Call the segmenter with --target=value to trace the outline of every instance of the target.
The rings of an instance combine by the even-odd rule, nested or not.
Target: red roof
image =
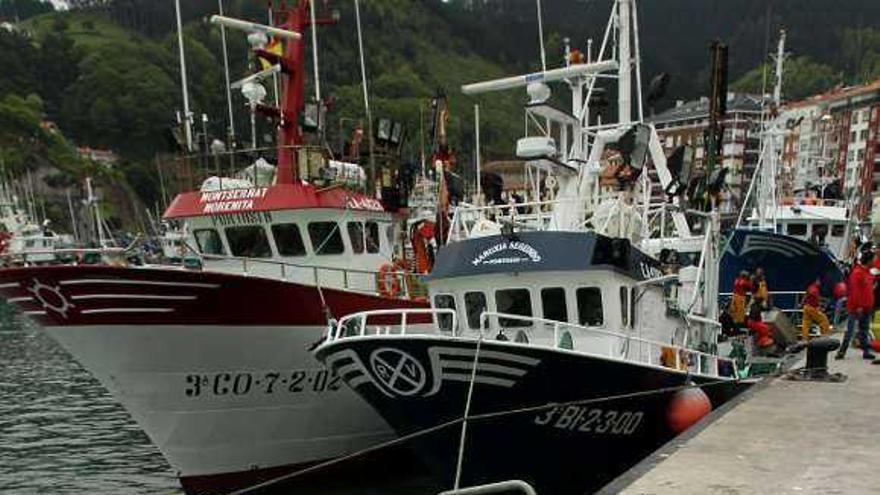
[[[360,193],[354,192],[341,187],[317,188],[313,184],[299,183],[237,189],[227,189],[207,191],[196,191],[179,194],[165,212],[164,218],[177,218],[247,212],[318,208],[346,209],[372,211],[385,211],[380,201]]]

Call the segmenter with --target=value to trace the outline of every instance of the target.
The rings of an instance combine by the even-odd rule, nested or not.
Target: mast
[[[226,89],[228,116],[229,121],[227,134],[228,140],[228,146],[231,151],[235,142],[235,132],[233,108],[232,103],[231,86],[229,68],[228,54],[226,36],[226,30],[225,26],[221,25],[221,41],[223,54],[224,72],[226,84]],[[223,0],[218,0],[218,7],[219,15],[224,15],[223,6]]]
[[[618,41],[619,62],[618,69],[618,124],[626,124],[631,122],[631,65],[632,61],[630,40],[631,36],[631,24],[632,20],[631,13],[631,0],[618,0],[617,4],[618,10],[617,20],[619,32]]]
[[[187,78],[187,74],[185,61],[180,4],[180,0],[175,0],[175,6],[177,29],[179,53],[179,57],[184,110],[184,129],[187,147],[187,151],[193,151],[193,144],[191,124],[191,115],[189,105]]]

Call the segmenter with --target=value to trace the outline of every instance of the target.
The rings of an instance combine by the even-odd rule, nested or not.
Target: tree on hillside
[[[844,29],[841,38],[841,51],[843,67],[846,71],[848,82],[855,84],[865,83],[880,77],[880,29],[864,28]]]
[[[31,17],[45,13],[50,12],[54,10],[52,6],[48,1],[32,0],[0,0],[0,20],[22,21]]]
[[[841,82],[842,76],[840,72],[829,66],[814,61],[809,57],[803,56],[787,60],[784,67],[783,88],[783,96],[788,100],[794,100],[799,99],[829,90]],[[772,91],[775,78],[772,67],[762,65],[750,71],[729,86],[732,91],[760,94],[763,88],[768,93]],[[765,70],[766,70],[766,87],[763,87]]]
[[[0,72],[0,96],[12,93],[23,95],[36,91],[37,79],[34,69],[33,61],[37,58],[37,51],[30,39],[16,31],[8,31],[0,29]]]

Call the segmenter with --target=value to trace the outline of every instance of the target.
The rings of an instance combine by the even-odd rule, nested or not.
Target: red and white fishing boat
[[[379,443],[392,437],[389,426],[361,399],[312,357],[310,352],[334,319],[356,311],[425,307],[408,296],[405,277],[377,279],[380,266],[387,275],[401,218],[373,198],[338,185],[316,185],[305,173],[303,137],[298,123],[303,107],[303,39],[291,35],[281,56],[261,49],[258,55],[279,66],[283,88],[278,131],[277,169],[273,183],[261,185],[239,180],[208,180],[202,190],[179,194],[164,216],[188,224],[189,242],[199,250],[205,268],[193,271],[179,267],[36,266],[0,270],[0,295],[43,327],[120,401],[176,470],[186,493],[224,493]],[[300,0],[275,14],[286,22],[278,28],[299,33],[309,25],[309,1]],[[265,32],[265,27],[248,24],[254,32]]]

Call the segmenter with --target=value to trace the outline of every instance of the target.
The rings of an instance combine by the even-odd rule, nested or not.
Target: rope
[[[612,395],[603,397],[545,404],[492,412],[469,416],[467,420],[472,422],[492,419],[519,414],[542,411],[555,408],[576,405],[586,405],[674,392],[692,388],[700,388],[742,382],[740,378],[734,379],[717,379],[698,385],[692,383],[643,391]],[[256,490],[264,488],[329,467],[387,448],[392,447],[464,422],[464,417],[447,421],[397,438],[392,440],[323,462],[314,465],[296,472],[285,474],[248,487],[227,493],[226,495],[244,495]]]

